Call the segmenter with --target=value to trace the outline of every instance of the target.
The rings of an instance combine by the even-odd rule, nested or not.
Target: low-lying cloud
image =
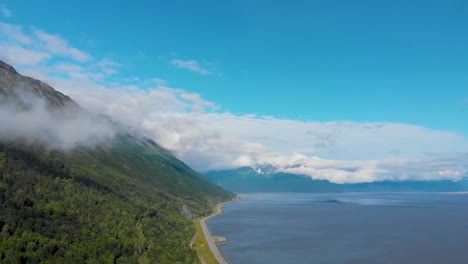
[[[113,138],[117,131],[110,122],[82,111],[73,110],[73,112],[62,109],[58,109],[48,106],[44,100],[30,93],[24,92],[19,92],[15,98],[11,98],[0,100],[0,140],[4,142],[13,142],[17,141],[42,144],[54,149],[69,150],[79,146],[86,147],[92,147]]]
[[[25,33],[20,26],[0,24],[0,31],[9,32],[10,39],[0,39],[0,45],[16,46],[14,60],[30,51],[45,52],[48,56],[37,57],[43,61],[37,65],[32,62],[24,61],[18,71],[45,81],[71,97],[87,110],[108,115],[117,121],[129,125],[171,151],[184,161],[197,170],[204,171],[271,164],[279,171],[310,176],[315,179],[323,179],[338,183],[392,180],[427,180],[444,179],[457,180],[465,176],[468,171],[468,140],[464,135],[450,131],[438,130],[410,124],[381,122],[351,122],[347,121],[307,122],[252,115],[236,115],[205,99],[201,95],[177,88],[168,87],[169,82],[157,77],[142,79],[137,76],[116,76],[121,65],[106,58],[96,62],[91,56],[76,56],[71,45],[66,42],[67,53],[62,50],[63,46],[49,46],[53,51],[37,45],[31,40],[39,38],[35,32]],[[96,132],[58,140],[73,145],[112,135],[104,126],[102,130],[98,127]],[[178,61],[172,63],[177,67],[206,73],[197,62]],[[57,129],[58,136],[81,130],[82,125],[76,127],[72,124]],[[49,120],[54,126],[54,116],[30,116],[34,120]],[[41,124],[34,124],[34,129],[41,131]],[[1,49],[0,57],[9,57]],[[55,60],[59,55],[61,59]]]
[[[434,180],[441,179],[460,180],[468,170],[467,141],[463,135],[448,131],[435,130],[418,126],[396,123],[317,122],[306,122],[248,115],[240,116],[225,112],[213,111],[217,106],[203,100],[187,101],[186,91],[160,86],[136,92],[93,87],[93,93],[89,90],[65,89],[80,101],[85,107],[103,112],[123,122],[129,122],[140,131],[174,153],[180,158],[199,171],[204,171],[270,164],[276,167],[277,171],[304,175],[337,183],[351,183],[390,180]],[[61,79],[61,87],[72,87]],[[98,98],[107,98],[106,102]]]
[[[324,180],[328,180],[335,183],[353,183],[383,181],[393,181],[416,180],[424,181],[429,180],[438,180],[443,179],[456,181],[464,178],[464,172],[468,171],[468,167],[466,164],[466,155],[442,155],[436,158],[422,158],[400,159],[368,160],[329,160],[316,157],[308,157],[304,156],[292,161],[278,165],[278,171],[293,174],[307,175],[315,179]]]

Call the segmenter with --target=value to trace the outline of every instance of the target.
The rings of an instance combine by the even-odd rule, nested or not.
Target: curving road
[[[228,203],[227,201],[226,203],[222,203],[217,206],[214,214],[211,215],[200,220],[200,223],[209,246],[211,251],[213,252],[213,254],[219,263],[220,264],[229,264],[229,263],[224,257],[220,251],[218,246],[214,240],[209,228],[206,223],[206,221],[223,213],[223,208],[224,204]]]

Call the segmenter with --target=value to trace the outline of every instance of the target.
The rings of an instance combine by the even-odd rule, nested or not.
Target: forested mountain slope
[[[153,141],[127,133],[116,126],[109,124],[116,131],[109,137],[92,145],[76,143],[73,147],[57,148],[48,144],[51,139],[58,138],[65,142],[61,134],[55,134],[49,129],[37,140],[24,137],[31,134],[20,132],[17,136],[7,135],[16,128],[0,129],[0,263],[198,263],[197,257],[188,244],[195,231],[190,218],[208,213],[215,203],[230,199],[235,195],[201,178],[198,174]],[[58,118],[62,121],[79,113],[89,115],[68,97],[42,82],[20,75],[10,66],[0,61],[0,110],[4,110],[1,106],[15,103],[20,114],[34,110],[25,102],[9,99],[18,97],[17,88],[45,100],[48,109],[55,109],[50,118]],[[90,116],[91,120],[98,119],[100,123],[109,121],[103,118]],[[83,126],[79,134],[84,134],[89,127]],[[10,125],[9,118],[0,121]],[[69,113],[58,116],[56,111]]]

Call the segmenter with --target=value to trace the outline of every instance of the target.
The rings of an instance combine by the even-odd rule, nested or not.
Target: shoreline
[[[219,246],[220,243],[225,243],[228,241],[218,241],[217,237],[213,236],[212,232],[207,223],[207,221],[222,214],[224,212],[223,209],[224,205],[230,203],[237,201],[240,199],[238,195],[233,200],[221,203],[216,206],[215,209],[214,213],[208,216],[201,219],[200,222],[203,231],[203,235],[204,235],[208,243],[210,249],[219,264],[230,264],[229,262],[223,254]]]

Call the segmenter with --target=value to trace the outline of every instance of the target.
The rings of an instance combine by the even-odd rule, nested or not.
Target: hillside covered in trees
[[[60,140],[59,136],[47,130],[44,137],[33,140],[18,131],[18,136],[8,136],[8,131],[16,131],[14,126],[10,130],[0,129],[0,263],[198,263],[198,258],[188,244],[195,232],[191,218],[211,212],[211,207],[221,201],[231,199],[234,195],[201,178],[198,174],[156,143],[143,137],[131,134],[116,128],[113,136],[92,145],[77,144],[66,149],[48,145],[49,138]],[[11,105],[12,100],[16,105],[15,111],[22,113],[33,111],[27,102],[9,99],[18,97],[16,88],[20,82],[22,88],[47,102],[47,109],[57,109],[61,112],[85,112],[69,98],[61,94],[42,82],[20,75],[10,66],[0,62],[0,105]],[[96,116],[100,123],[109,121]],[[10,118],[1,121],[9,125]],[[82,126],[83,132],[92,127]]]

